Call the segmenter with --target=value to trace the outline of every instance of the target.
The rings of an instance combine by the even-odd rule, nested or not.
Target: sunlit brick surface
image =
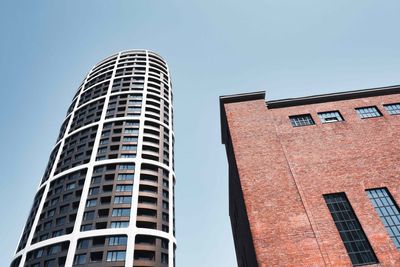
[[[352,266],[351,262],[324,199],[323,194],[345,192],[381,266],[400,266],[400,255],[374,208],[365,190],[386,187],[398,204],[400,200],[399,174],[400,148],[400,117],[386,112],[385,104],[400,102],[398,91],[379,96],[361,97],[352,99],[282,107],[268,107],[262,95],[253,99],[222,102],[223,122],[226,117],[225,138],[230,169],[230,214],[235,242],[238,266]],[[288,116],[311,114],[316,125],[293,127]],[[382,117],[361,119],[355,108],[375,106],[382,112]],[[321,123],[318,112],[339,111],[345,121]]]

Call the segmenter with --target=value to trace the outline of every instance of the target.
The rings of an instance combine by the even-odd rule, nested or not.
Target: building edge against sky
[[[93,263],[89,266],[175,266],[175,217],[174,188],[175,184],[174,161],[173,101],[172,86],[168,66],[164,59],[155,53],[147,50],[128,50],[109,56],[94,66],[79,86],[60,129],[59,135],[50,156],[49,161],[36,193],[32,207],[10,266],[69,266]]]
[[[220,97],[221,132],[222,142],[225,146],[229,165],[229,210],[238,266],[344,266],[374,264],[378,263],[387,266],[400,266],[400,213],[398,205],[400,201],[399,175],[400,145],[400,86],[384,87],[280,100],[265,101],[265,92],[258,92]]]

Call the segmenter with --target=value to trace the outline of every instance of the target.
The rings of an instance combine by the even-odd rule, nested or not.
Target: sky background
[[[35,192],[71,100],[80,82],[95,63],[115,52],[135,48],[145,48],[157,52],[167,60],[172,76],[174,96],[176,144],[175,149],[177,182],[176,191],[177,267],[230,267],[236,264],[228,213],[228,184],[227,163],[224,148],[220,141],[220,128],[218,99],[220,95],[266,90],[267,100],[400,84],[400,1],[344,0],[260,1],[212,0],[190,1],[169,0],[104,1],[96,0],[74,1],[4,1],[0,2],[0,100],[0,149],[0,201],[5,204],[0,206],[0,264],[7,266],[17,244],[31,205]]]

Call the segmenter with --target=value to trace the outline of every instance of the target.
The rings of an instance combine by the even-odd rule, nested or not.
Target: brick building
[[[265,101],[265,92],[226,96],[220,97],[222,141],[225,145],[229,164],[229,175],[230,215],[235,244],[238,266],[346,266],[359,265],[382,266],[400,266],[400,215],[398,205],[400,198],[400,115],[400,86],[387,87],[280,100]]]

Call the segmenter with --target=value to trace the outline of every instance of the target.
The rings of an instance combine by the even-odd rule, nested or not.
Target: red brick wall
[[[387,187],[397,202],[400,203],[400,187],[398,181],[400,177],[400,116],[390,116],[381,105],[387,103],[400,102],[400,95],[383,96],[273,109],[267,109],[263,100],[259,100],[226,104],[225,109],[235,155],[258,262],[260,266],[352,266],[349,258],[322,195],[337,192],[345,192],[376,254],[381,266],[400,266],[400,254],[392,242],[366,194],[365,189],[380,187]],[[291,127],[288,115],[311,113],[317,125],[301,127]],[[379,118],[359,119],[354,107],[377,105],[384,116]],[[344,122],[321,124],[316,112],[339,110],[344,118]]]

